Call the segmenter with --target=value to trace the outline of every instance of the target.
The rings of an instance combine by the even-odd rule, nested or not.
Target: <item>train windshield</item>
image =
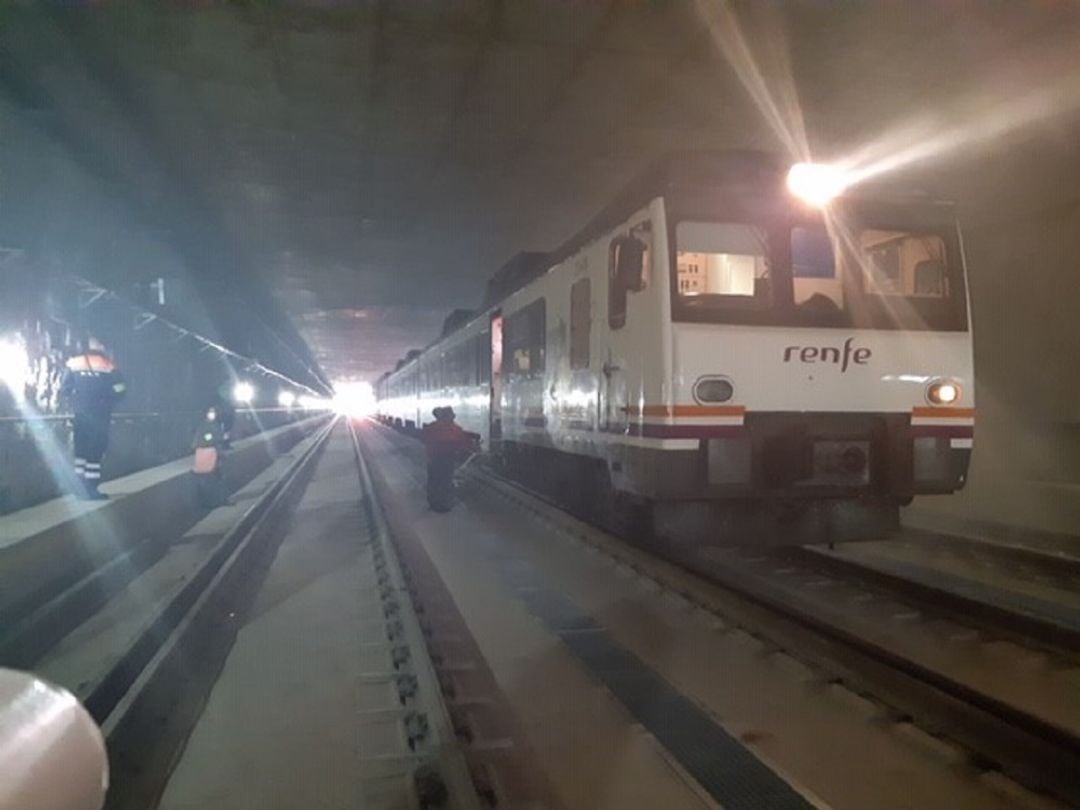
[[[945,231],[872,226],[845,228],[842,234],[832,232],[821,223],[809,222],[772,230],[746,223],[683,221],[676,226],[676,282],[674,316],[678,320],[853,328],[892,328],[952,331],[966,329],[965,295],[958,253],[950,243],[956,238]]]

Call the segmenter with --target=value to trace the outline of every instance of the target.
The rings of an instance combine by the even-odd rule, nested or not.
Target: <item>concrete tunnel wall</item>
[[[1009,196],[1006,188],[1048,160],[1046,154],[1024,167],[1019,162],[995,167],[1000,190],[981,200],[961,200],[974,326],[977,413],[975,447],[968,486],[957,496],[918,499],[915,510],[945,519],[965,518],[1080,535],[1080,366],[1076,363],[1080,344],[1080,319],[1077,315],[1080,278],[1080,203],[1064,200],[1028,207]],[[985,183],[972,181],[971,185],[985,189]]]
[[[67,273],[42,273],[32,261],[0,280],[0,294],[8,293],[0,305],[0,339],[17,336],[25,341],[35,373],[26,389],[16,396],[0,385],[0,516],[56,496],[70,489],[71,424],[56,397],[66,358],[77,349],[84,334],[101,338],[126,379],[127,392],[117,405],[103,472],[106,480],[190,454],[193,435],[206,407],[214,401],[220,386],[230,387],[233,379],[249,379],[258,389],[257,413],[241,408],[234,433],[241,437],[301,417],[301,411],[276,410],[279,390],[291,387],[277,379],[251,372],[230,358],[190,338],[177,339],[177,333],[132,309],[129,303],[83,295]],[[197,300],[179,295],[185,288],[172,284],[166,308],[146,302],[149,311],[181,323],[205,325]]]
[[[238,377],[252,380],[260,391],[257,408],[276,408],[278,391],[287,384],[250,371],[241,364],[138,313],[136,306],[214,340],[221,338],[182,261],[161,235],[132,215],[132,204],[95,174],[92,148],[77,150],[57,138],[43,137],[42,120],[28,117],[0,96],[0,178],[0,248],[19,251],[0,266],[0,338],[25,340],[33,362],[48,365],[50,378],[17,401],[0,385],[0,516],[59,495],[67,489],[71,448],[71,426],[54,399],[64,361],[87,334],[102,339],[127,380],[128,391],[117,407],[104,470],[106,480],[189,454],[194,428],[219,387]],[[257,417],[241,410],[236,426],[240,436],[283,424],[299,414],[265,413]],[[77,276],[105,284],[125,300],[96,299],[78,292]],[[148,286],[147,267],[165,280],[165,306]]]

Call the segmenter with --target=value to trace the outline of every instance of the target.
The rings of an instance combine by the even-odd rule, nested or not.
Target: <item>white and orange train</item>
[[[655,166],[562,248],[550,254],[524,254],[493,277],[482,307],[377,383],[380,419],[403,426],[420,425],[437,405],[453,405],[464,428],[481,433],[485,445],[508,470],[580,512],[650,521],[655,534],[675,540],[716,543],[811,542],[873,536],[896,524],[900,506],[921,494],[946,494],[963,487],[973,442],[974,404],[971,334],[963,252],[954,210],[944,203],[843,193],[815,207],[792,193],[787,166],[766,154],[740,152],[670,158]]]

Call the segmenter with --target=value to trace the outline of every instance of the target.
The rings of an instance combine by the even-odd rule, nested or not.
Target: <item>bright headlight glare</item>
[[[795,196],[809,204],[818,207],[823,206],[842,193],[850,184],[850,178],[847,173],[838,167],[825,164],[807,163],[797,163],[792,166],[788,173],[787,182],[788,190]]]
[[[939,405],[950,405],[955,403],[960,400],[961,392],[960,387],[955,383],[947,381],[938,381],[930,384],[927,389],[927,398],[932,404]]]
[[[239,382],[234,386],[233,393],[233,397],[236,402],[243,404],[249,404],[255,399],[255,388],[251,383],[245,382]]]

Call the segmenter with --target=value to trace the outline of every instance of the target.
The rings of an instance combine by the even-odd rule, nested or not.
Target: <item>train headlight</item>
[[[849,173],[836,166],[812,163],[796,163],[790,168],[787,178],[787,187],[792,194],[807,203],[816,207],[822,207],[841,194],[851,185],[852,179]]]
[[[959,385],[951,381],[936,381],[927,386],[926,397],[929,402],[934,405],[951,405],[957,403],[961,397],[961,389]]]
[[[702,377],[695,383],[693,391],[694,398],[700,403],[720,403],[729,401],[734,396],[734,386],[730,379],[723,377]]]

